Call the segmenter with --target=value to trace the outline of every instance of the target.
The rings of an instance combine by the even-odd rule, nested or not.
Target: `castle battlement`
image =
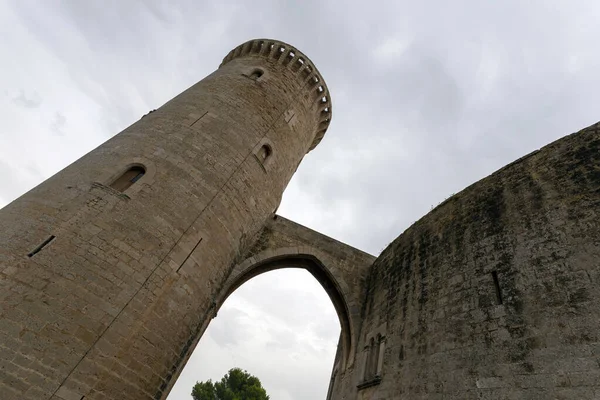
[[[309,151],[315,148],[321,141],[331,121],[332,113],[332,107],[331,96],[326,84],[320,73],[307,56],[296,48],[284,42],[268,39],[255,39],[246,42],[238,46],[229,52],[220,65],[219,68],[236,58],[245,57],[262,57],[273,63],[279,64],[295,73],[305,89],[307,97],[312,97],[314,100],[314,105],[318,123],[315,129],[316,131],[314,140],[309,149]]]

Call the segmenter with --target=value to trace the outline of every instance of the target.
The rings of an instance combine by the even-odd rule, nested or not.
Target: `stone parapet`
[[[314,106],[318,121],[315,127],[315,135],[314,140],[308,151],[314,149],[320,142],[324,136],[326,131],[330,124],[332,116],[332,108],[331,95],[324,80],[318,70],[306,55],[294,47],[284,42],[268,39],[254,39],[244,43],[231,50],[223,60],[219,67],[223,66],[235,58],[244,57],[262,57],[272,62],[277,63],[295,72],[305,89],[305,96],[314,98]]]

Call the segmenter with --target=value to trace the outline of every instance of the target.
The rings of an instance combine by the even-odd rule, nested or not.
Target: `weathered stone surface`
[[[408,229],[384,250],[371,269],[363,305],[363,318],[354,368],[337,373],[332,399],[600,399],[600,214],[600,132],[597,124],[553,143],[509,165],[452,197]],[[365,362],[369,350],[365,341],[370,332],[383,326],[384,333],[380,383],[361,390],[356,389],[365,378],[360,365]]]
[[[336,308],[342,329],[327,399],[600,399],[600,219],[600,136],[597,125],[567,137],[513,163],[449,199],[403,233],[377,259],[274,214],[286,186],[305,154],[319,143],[331,119],[331,99],[323,79],[305,55],[285,43],[254,39],[229,52],[218,70],[0,211],[0,398],[69,400],[164,399],[208,324],[228,296],[249,278],[270,270],[289,267],[307,269],[322,284]],[[146,171],[136,183],[117,179],[132,166]]]
[[[347,321],[356,317],[359,287],[373,258],[339,243],[337,248],[315,233],[324,246],[301,239],[304,233],[277,231],[277,238],[262,233],[279,204],[282,193],[305,154],[319,143],[331,119],[331,103],[326,85],[308,58],[290,45],[270,40],[253,40],[235,48],[215,72],[18,199],[0,211],[0,349],[1,353],[0,388],[2,399],[163,399],[180,368],[215,312],[218,300],[224,296],[230,274],[260,238],[267,237],[275,244],[297,249],[293,255],[272,247],[280,264],[288,257],[312,270],[330,286]],[[128,179],[112,184],[132,166],[145,169],[145,175],[128,187]],[[328,271],[318,257],[323,253],[337,272]],[[348,338],[359,327],[347,323]],[[355,261],[359,264],[357,274],[346,264]],[[320,250],[318,256],[304,250],[304,246]],[[344,295],[354,304],[349,311]],[[332,273],[343,280],[335,283]]]

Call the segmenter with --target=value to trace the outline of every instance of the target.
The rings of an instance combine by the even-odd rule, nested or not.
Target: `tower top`
[[[242,44],[231,50],[223,60],[219,67],[224,65],[233,59],[240,57],[263,57],[268,60],[280,64],[294,72],[300,81],[306,92],[306,95],[314,97],[314,107],[316,115],[316,122],[314,139],[308,151],[314,149],[322,139],[331,121],[332,113],[331,96],[324,80],[318,70],[306,55],[294,47],[284,42],[270,39],[253,39]]]

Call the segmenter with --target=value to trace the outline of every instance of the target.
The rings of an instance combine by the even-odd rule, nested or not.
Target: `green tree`
[[[213,382],[210,380],[203,382],[197,382],[194,386],[191,393],[194,400],[269,400],[269,397],[258,378],[239,368],[233,368],[218,382]]]

